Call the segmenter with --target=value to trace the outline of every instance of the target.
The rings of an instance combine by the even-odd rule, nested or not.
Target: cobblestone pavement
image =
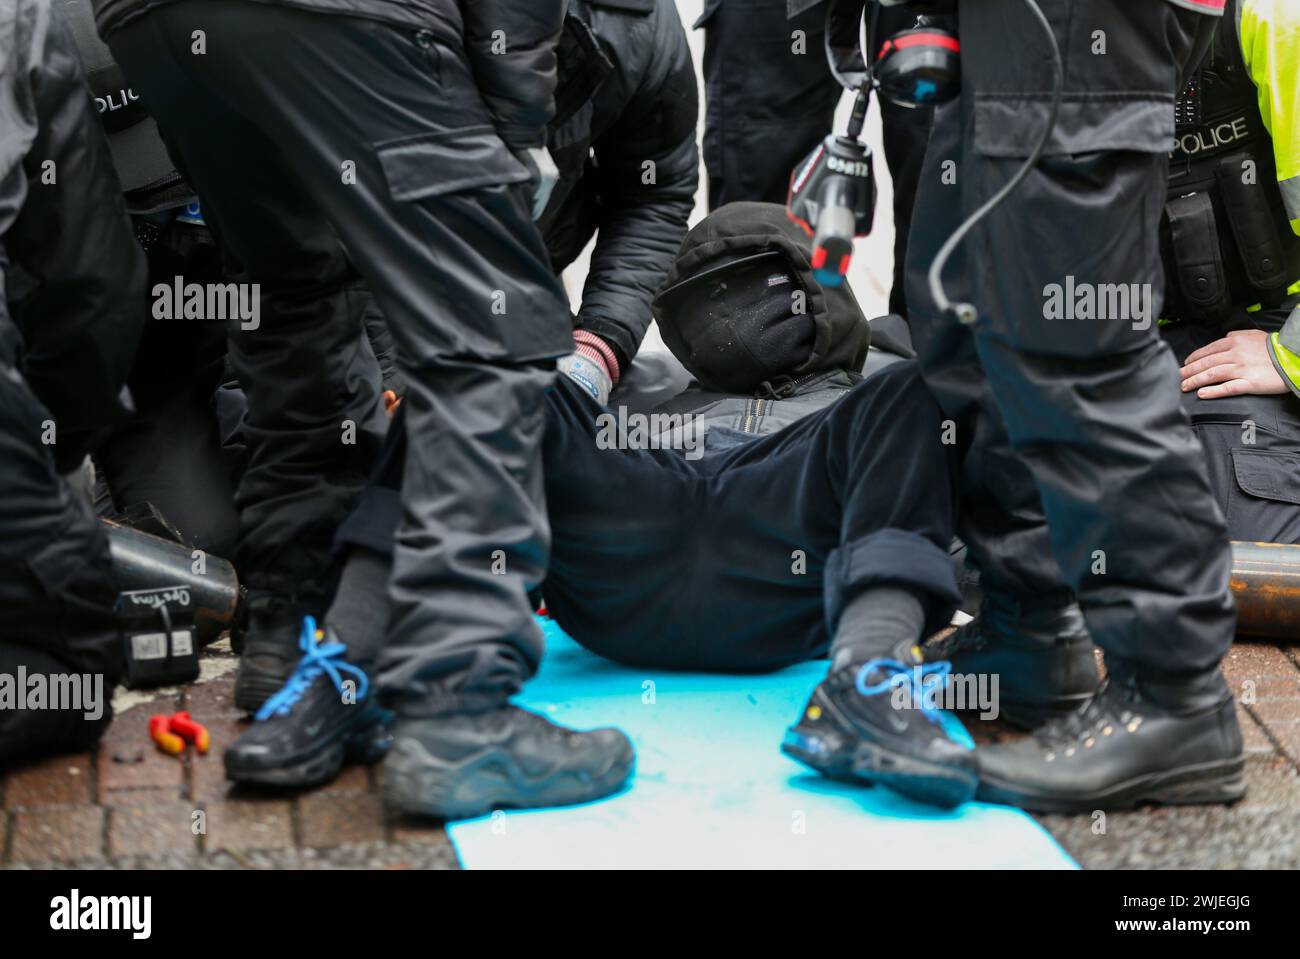
[[[457,868],[456,856],[440,824],[389,820],[381,810],[377,768],[349,767],[335,783],[309,793],[268,795],[236,789],[224,779],[220,752],[245,724],[231,703],[234,657],[222,643],[205,655],[203,680],[192,686],[147,694],[119,693],[116,719],[95,753],[48,759],[9,772],[0,782],[0,865],[7,867],[132,868]],[[1243,704],[1239,710],[1248,753],[1249,795],[1234,807],[1150,808],[1104,818],[1043,816],[1040,821],[1085,868],[1300,867],[1300,659],[1295,651],[1267,643],[1238,643],[1224,664],[1226,673]],[[214,745],[209,755],[175,759],[153,748],[146,727],[151,714],[187,709],[211,730]],[[977,730],[980,740],[1013,735],[1006,729]]]
[[[349,766],[335,782],[309,793],[269,794],[238,789],[225,779],[220,753],[247,724],[232,702],[235,657],[224,642],[207,650],[199,683],[182,688],[160,690],[152,694],[120,693],[114,703],[116,718],[95,753],[44,760],[9,772],[0,783],[0,864],[7,867],[320,868],[456,868],[458,863],[441,824],[389,820],[382,813],[376,769]],[[157,751],[147,734],[149,716],[186,709],[211,731],[213,746],[205,757],[189,749],[182,760]]]

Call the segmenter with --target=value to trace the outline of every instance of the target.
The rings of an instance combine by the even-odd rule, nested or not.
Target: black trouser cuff
[[[930,634],[946,626],[961,600],[953,563],[948,553],[929,540],[914,533],[897,529],[883,529],[832,551],[825,566],[824,583],[826,622],[828,632],[833,636],[845,606],[854,596],[875,585],[890,585],[908,588],[922,601],[926,615],[925,634]]]

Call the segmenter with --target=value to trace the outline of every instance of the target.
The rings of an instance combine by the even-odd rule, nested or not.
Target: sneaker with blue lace
[[[257,710],[252,726],[226,750],[224,758],[227,778],[242,783],[296,787],[319,785],[336,777],[345,761],[376,762],[386,753],[389,740],[387,729],[390,715],[375,702],[365,671],[343,659],[347,648],[330,630],[318,631],[313,617],[305,617],[298,645],[303,654],[284,685]]]
[[[889,656],[835,666],[812,694],[798,723],[789,729],[781,749],[789,756],[832,779],[861,784],[881,784],[916,800],[949,809],[973,798],[978,784],[978,765],[971,745],[952,735],[950,724],[956,721],[939,709],[940,695],[950,669],[948,663],[923,663],[918,647],[904,643]]]

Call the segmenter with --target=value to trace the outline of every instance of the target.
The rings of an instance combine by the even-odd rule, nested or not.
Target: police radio
[[[960,87],[959,42],[944,20],[934,14],[935,4],[929,1],[914,27],[888,38],[871,64],[864,57],[860,40],[861,0],[831,0],[827,9],[825,48],[832,75],[855,96],[846,134],[829,136],[793,171],[787,203],[789,217],[812,237],[811,263],[817,282],[834,289],[843,283],[851,262],[853,239],[869,235],[873,223],[876,197],[871,149],[860,139],[873,87],[893,103],[912,108],[944,102],[955,97]],[[873,50],[877,7],[873,7],[867,33],[868,48]]]

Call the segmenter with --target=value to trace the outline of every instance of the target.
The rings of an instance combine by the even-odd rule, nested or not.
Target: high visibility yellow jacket
[[[1279,186],[1292,230],[1300,236],[1300,0],[1239,0],[1238,32],[1244,61],[1257,90],[1262,120],[1272,139]]]
[[[1272,139],[1279,188],[1292,230],[1300,236],[1300,0],[1239,0],[1238,30],[1244,60],[1257,91],[1262,120]],[[1269,352],[1278,371],[1296,394],[1300,396],[1300,306],[1296,306],[1280,331],[1269,337]],[[1291,292],[1300,291],[1298,282]]]

